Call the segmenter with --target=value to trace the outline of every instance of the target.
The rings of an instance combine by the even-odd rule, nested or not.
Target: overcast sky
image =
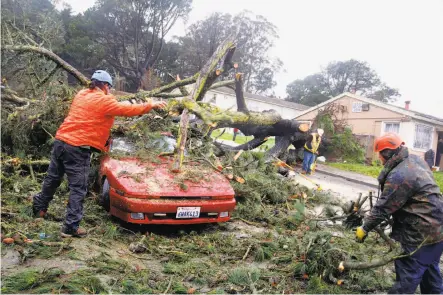
[[[188,19],[188,24],[204,18],[217,11],[235,14],[245,9],[262,15],[278,27],[279,37],[271,53],[283,61],[285,71],[278,74],[276,78],[277,84],[275,91],[278,96],[285,97],[286,85],[292,81],[317,72],[331,61],[345,60],[353,58],[367,62],[389,86],[398,88],[402,96],[396,104],[401,106],[405,100],[411,100],[411,109],[423,112],[443,118],[443,0],[408,1],[392,0],[302,0],[193,0],[193,8]],[[92,6],[93,0],[64,0],[77,12],[81,12]],[[185,31],[185,24],[181,22],[175,25],[170,35],[183,35]]]

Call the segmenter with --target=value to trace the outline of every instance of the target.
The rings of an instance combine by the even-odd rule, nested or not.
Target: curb
[[[335,173],[330,172],[320,169],[316,168],[315,171],[316,172],[330,176],[337,177],[344,179],[351,182],[356,183],[378,189],[378,185],[360,180],[359,180],[342,175],[338,174],[333,174]]]

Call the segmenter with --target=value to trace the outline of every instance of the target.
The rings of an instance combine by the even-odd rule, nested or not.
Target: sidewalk
[[[354,172],[346,171],[335,168],[320,164],[317,161],[317,164],[315,172],[328,175],[330,176],[339,177],[351,182],[360,184],[372,187],[377,189],[378,187],[378,183],[377,179],[372,177],[360,174]]]

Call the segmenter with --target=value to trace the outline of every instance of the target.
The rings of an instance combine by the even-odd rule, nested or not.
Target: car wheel
[[[105,209],[105,210],[109,212],[110,210],[110,193],[109,195],[110,189],[110,185],[107,179],[105,179],[103,183],[102,188],[100,194],[100,205],[102,205]]]

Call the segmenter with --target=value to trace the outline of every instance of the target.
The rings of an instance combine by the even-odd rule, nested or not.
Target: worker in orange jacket
[[[41,192],[33,197],[33,212],[36,217],[44,217],[55,192],[59,186],[65,173],[67,174],[70,192],[65,221],[61,231],[62,237],[82,237],[86,235],[86,231],[78,226],[83,216],[83,202],[87,192],[87,183],[89,172],[91,155],[92,151],[104,151],[115,116],[138,116],[149,112],[153,109],[161,109],[166,106],[166,102],[152,102],[132,105],[119,102],[108,92],[112,86],[112,78],[106,71],[98,70],[92,76],[88,89],[81,90],[74,98],[67,116],[57,131],[51,154],[51,159],[46,176],[43,183]]]

